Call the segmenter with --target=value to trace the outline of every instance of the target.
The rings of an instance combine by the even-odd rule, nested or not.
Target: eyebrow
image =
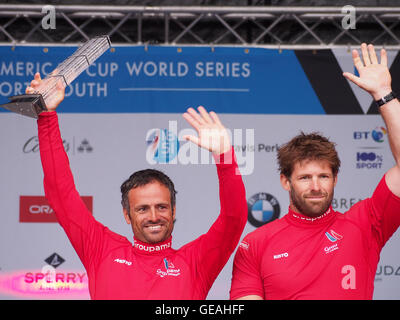
[[[307,176],[313,176],[313,174],[309,173],[304,173],[296,175],[296,178]],[[318,173],[317,176],[326,175],[333,176],[333,173],[331,172],[320,172],[322,173]]]
[[[149,204],[139,204],[133,207],[136,209],[139,208],[144,208],[152,206]],[[169,202],[160,202],[153,205],[158,206],[162,205],[165,206],[169,206],[169,207],[171,206]]]

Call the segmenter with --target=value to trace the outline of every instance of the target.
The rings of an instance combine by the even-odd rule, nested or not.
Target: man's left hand
[[[188,108],[186,112],[182,116],[194,127],[198,133],[198,137],[191,135],[186,135],[184,138],[191,141],[199,146],[213,152],[216,156],[227,152],[231,149],[231,145],[229,135],[225,127],[223,126],[216,113],[212,111],[208,113],[203,106],[198,107],[198,112],[192,108]]]
[[[391,92],[391,76],[387,64],[387,54],[385,49],[381,49],[381,61],[379,62],[373,45],[364,43],[361,45],[362,61],[356,49],[352,51],[353,62],[360,76],[358,77],[348,72],[344,72],[343,76],[371,94],[374,100],[378,100]]]

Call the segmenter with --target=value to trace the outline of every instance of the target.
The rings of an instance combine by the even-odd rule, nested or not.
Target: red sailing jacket
[[[381,250],[387,241],[400,225],[400,199],[390,191],[383,177],[371,198],[359,202],[344,214],[335,211],[331,208],[322,216],[315,218],[306,217],[291,210],[282,218],[265,225],[250,233],[243,239],[235,256],[231,292],[231,299],[235,299],[248,295],[258,295],[266,299],[373,299],[374,279]]]
[[[217,219],[207,233],[177,250],[171,247],[171,238],[164,242],[152,245],[135,240],[133,244],[126,238],[113,232],[95,220],[82,201],[75,187],[67,156],[64,149],[58,125],[58,118],[55,111],[40,114],[38,125],[41,160],[44,172],[44,182],[45,194],[57,217],[88,273],[90,295],[92,299],[205,299],[213,283],[234,250],[239,240],[247,219],[247,207],[244,187],[241,176],[236,174],[237,162],[217,164],[217,171],[219,180],[221,211]]]

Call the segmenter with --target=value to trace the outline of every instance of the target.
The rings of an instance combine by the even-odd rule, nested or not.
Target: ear
[[[175,220],[176,212],[176,205],[174,205],[172,214],[173,222]]]
[[[287,177],[283,174],[281,174],[280,177],[280,181],[282,186],[286,191],[290,191],[290,181],[288,177]]]
[[[131,219],[129,214],[127,210],[124,208],[123,211],[124,217],[127,224],[131,224]]]

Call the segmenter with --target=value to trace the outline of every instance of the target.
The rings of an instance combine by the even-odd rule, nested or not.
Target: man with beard
[[[380,108],[380,112],[387,127],[390,147],[395,160],[395,166],[386,172],[373,193],[372,197],[359,202],[347,212],[343,214],[334,211],[331,205],[340,165],[340,161],[333,143],[318,133],[307,134],[301,133],[279,149],[278,156],[281,184],[289,193],[290,199],[289,212],[283,217],[259,228],[246,236],[241,243],[235,256],[232,283],[230,295],[231,299],[373,299],[374,279],[381,250],[400,224],[400,104],[391,89],[391,77],[388,69],[386,52],[382,48],[379,64],[373,45],[361,44],[363,63],[356,49],[352,53],[354,63],[359,73],[359,77],[349,73],[342,74],[363,89],[370,93]]]

